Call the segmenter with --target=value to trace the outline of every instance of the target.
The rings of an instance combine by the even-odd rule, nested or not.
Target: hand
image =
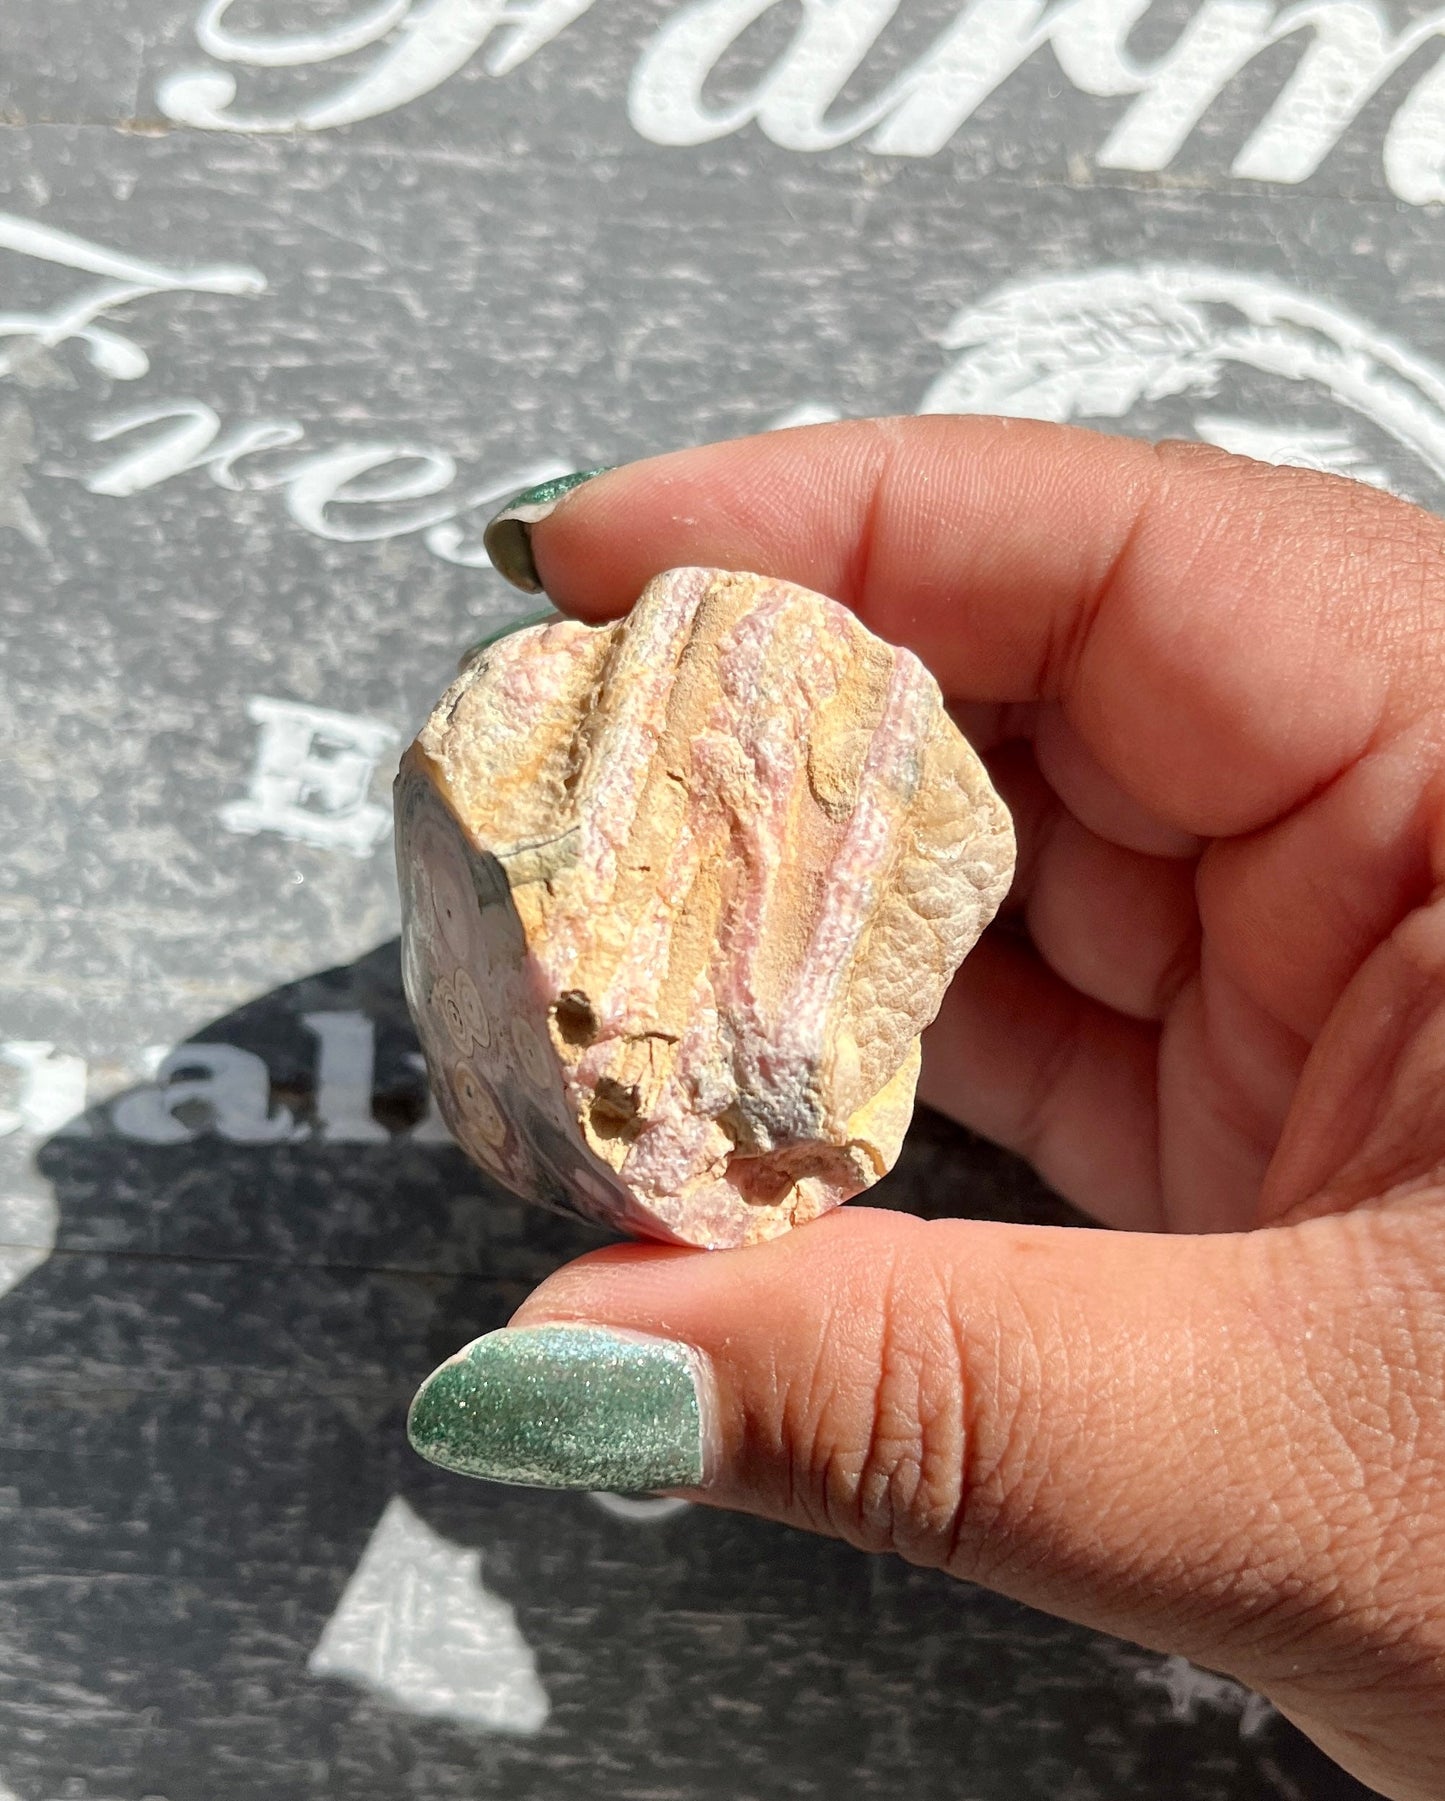
[[[924,1098],[1027,1157],[1058,1190],[1120,1233],[932,1222],[854,1207],[758,1248],[710,1255],[629,1244],[582,1259],[545,1282],[512,1323],[591,1322],[675,1345],[699,1384],[705,1458],[695,1496],[892,1551],[1079,1621],[1223,1669],[1264,1693],[1355,1775],[1401,1801],[1445,1793],[1445,900],[1445,527],[1425,514],[1359,485],[1179,445],[1148,446],[1032,423],[932,417],[808,428],[676,454],[616,471],[576,489],[533,531],[533,551],[550,595],[589,619],[620,613],[659,569],[695,562],[786,576],[837,598],[932,667],[1016,815],[1021,859],[1013,897],[1028,934],[990,932],[963,967],[926,1042]]]

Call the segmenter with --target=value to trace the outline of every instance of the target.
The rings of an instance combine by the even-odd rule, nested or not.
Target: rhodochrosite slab
[[[1007,813],[918,659],[875,638],[841,605],[780,580],[684,568],[654,579],[626,619],[598,628],[562,620],[515,633],[482,651],[446,694],[404,759],[396,793],[406,988],[445,1118],[467,1153],[516,1192],[640,1234],[716,1248],[769,1238],[846,1200],[892,1167],[912,1110],[922,1029],[935,1014],[950,977],[1000,903],[1012,875],[1013,837]]]

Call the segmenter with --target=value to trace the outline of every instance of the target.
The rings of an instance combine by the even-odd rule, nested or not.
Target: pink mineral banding
[[[467,1154],[513,1191],[638,1235],[719,1248],[770,1238],[851,1198],[893,1166],[913,1107],[921,1032],[1009,885],[1015,852],[1009,816],[918,658],[873,636],[840,604],[773,578],[688,567],[656,577],[625,619],[598,628],[558,620],[490,644],[453,684],[404,758],[396,789],[406,991],[445,1119]]]

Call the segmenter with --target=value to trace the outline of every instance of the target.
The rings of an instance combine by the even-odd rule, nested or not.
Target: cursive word
[[[85,1060],[43,1041],[0,1041],[0,1070],[13,1094],[0,1112],[0,1135],[91,1137],[112,1135],[147,1145],[177,1145],[208,1136],[251,1147],[312,1141],[330,1144],[452,1143],[429,1097],[421,1052],[408,1050],[403,1059],[410,1074],[405,1092],[381,1094],[375,1088],[377,1023],[360,1010],[341,1009],[303,1013],[298,1022],[315,1044],[305,1101],[283,1105],[275,1096],[272,1076],[264,1058],[239,1046],[211,1040],[142,1048],[128,1060],[136,1081],[114,1100],[96,1102],[88,1094],[90,1073]],[[388,1118],[408,1117],[410,1124],[392,1129],[377,1118],[377,1102]]]
[[[215,485],[232,492],[279,490],[291,521],[312,534],[335,542],[366,543],[419,534],[426,549],[439,559],[470,568],[491,567],[476,530],[464,523],[465,516],[520,490],[567,472],[572,465],[554,458],[522,464],[458,492],[450,491],[457,475],[456,460],[439,448],[392,440],[351,440],[301,455],[278,466],[257,463],[238,473],[239,462],[301,443],[306,433],[298,421],[282,418],[259,420],[223,433],[220,416],[207,403],[189,398],[155,403],[94,423],[90,436],[103,444],[138,433],[141,440],[89,475],[84,484],[90,493],[128,498],[189,472],[203,471]]]
[[[843,91],[867,73],[868,58],[900,12],[902,0],[692,0],[669,16],[644,48],[629,84],[628,115],[639,135],[661,146],[694,146],[753,125],[784,149],[812,153],[859,141],[880,156],[935,156],[1017,69],[1046,48],[1078,93],[1129,102],[1095,156],[1101,168],[1149,172],[1168,169],[1206,113],[1259,56],[1279,43],[1300,40],[1298,64],[1234,158],[1229,173],[1248,180],[1299,183],[1313,174],[1388,81],[1420,52],[1445,37],[1445,9],[1395,26],[1377,0],[1203,0],[1168,51],[1141,62],[1128,45],[1152,0],[969,0],[923,54],[861,102],[840,107]],[[196,25],[198,41],[217,61],[256,68],[312,67],[373,50],[371,64],[327,91],[273,114],[236,110],[236,76],[217,68],[177,72],[161,82],[157,101],[166,118],[205,129],[259,133],[325,130],[390,112],[435,89],[479,54],[493,77],[509,74],[589,10],[593,0],[390,0],[326,28],[252,37],[228,29],[231,0],[209,0]],[[1418,206],[1445,200],[1445,58],[1421,73],[1384,128],[1381,150],[1384,179],[1397,198]],[[790,42],[748,92],[723,104],[707,98],[708,81],[738,39],[779,6],[800,17]]]
[[[1198,438],[1256,458],[1332,470],[1438,505],[1445,478],[1445,372],[1397,340],[1329,300],[1301,294],[1264,275],[1188,264],[1148,264],[1029,278],[1008,284],[962,308],[942,336],[943,348],[958,354],[920,400],[922,412],[988,412],[1053,419],[1110,419],[1129,425],[1136,406],[1171,396],[1200,401],[1191,423]],[[198,473],[226,492],[276,490],[293,524],[330,541],[363,544],[416,534],[430,555],[471,569],[489,566],[474,513],[510,493],[574,467],[577,459],[547,458],[466,482],[443,447],[383,437],[309,447],[300,421],[274,416],[227,426],[208,402],[186,398],[152,402],[93,423],[90,436],[116,452],[83,479],[92,494],[128,499],[174,479]],[[143,349],[104,318],[123,301],[183,290],[242,295],[265,289],[260,272],[231,264],[181,270],[156,264],[11,215],[0,213],[0,247],[105,278],[46,311],[0,315],[0,335],[18,339],[0,370],[25,381],[24,348],[39,354],[77,338],[101,372],[129,381],[149,367]],[[1216,404],[1222,379],[1232,368],[1266,376],[1277,386],[1313,391],[1311,411],[1327,401],[1332,418],[1243,417]],[[770,420],[773,428],[837,417],[827,402],[810,401]],[[1415,470],[1404,481],[1380,459],[1403,451]]]
[[[439,86],[465,66],[499,30],[503,34],[484,61],[493,76],[508,74],[590,8],[590,0],[385,0],[368,13],[321,30],[281,36],[247,36],[231,32],[225,22],[233,0],[208,0],[196,24],[197,41],[217,60],[266,68],[320,64],[379,45],[375,59],[365,73],[347,80],[329,94],[284,114],[263,115],[232,112],[238,84],[228,72],[214,70],[181,72],[160,82],[157,100],[164,115],[178,123],[210,129],[258,133],[329,129],[393,111]]]
[[[279,464],[258,461],[262,456],[301,445],[306,431],[295,419],[271,417],[224,430],[217,411],[199,399],[152,402],[94,423],[89,434],[98,444],[127,439],[126,447],[84,479],[91,493],[125,499],[195,470],[228,491],[279,490],[292,521],[315,535],[337,542],[362,543],[421,533],[424,548],[442,560],[473,569],[490,565],[467,515],[520,489],[565,472],[574,465],[558,458],[533,460],[457,490],[457,462],[443,449],[394,440],[354,440],[303,452]],[[0,376],[37,386],[46,377],[40,360],[71,340],[79,343],[95,371],[113,381],[135,381],[150,370],[150,359],[140,344],[109,320],[114,309],[154,296],[184,292],[253,297],[268,287],[264,274],[246,265],[216,264],[184,269],[152,262],[16,215],[0,212],[0,250],[101,278],[44,310],[0,312]]]

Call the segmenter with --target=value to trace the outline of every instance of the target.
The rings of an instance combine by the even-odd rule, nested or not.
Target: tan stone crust
[[[404,759],[396,788],[406,988],[445,1117],[468,1154],[517,1192],[642,1235],[719,1248],[769,1238],[848,1199],[892,1167],[912,1112],[920,1032],[935,1014],[951,976],[1005,896],[1015,859],[1011,822],[978,759],[945,712],[936,683],[912,654],[881,642],[839,604],[774,578],[683,568],[655,578],[627,618],[599,628],[559,620],[492,643],[450,687]]]

